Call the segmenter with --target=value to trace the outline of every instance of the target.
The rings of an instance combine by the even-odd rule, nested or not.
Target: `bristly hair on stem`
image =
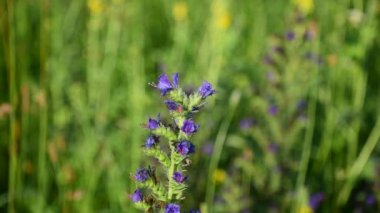
[[[166,98],[164,103],[174,124],[164,124],[159,119],[149,118],[143,127],[149,130],[149,135],[142,146],[144,153],[149,157],[154,157],[160,162],[162,171],[164,171],[166,177],[158,178],[155,170],[150,167],[137,170],[136,173],[131,175],[132,179],[136,182],[137,188],[129,197],[136,207],[147,212],[154,212],[156,211],[168,213],[180,213],[181,209],[180,202],[185,199],[184,192],[188,187],[186,183],[188,176],[183,168],[190,167],[190,155],[195,152],[196,146],[191,142],[191,138],[201,127],[194,121],[192,116],[199,111],[204,104],[205,99],[216,93],[212,86],[209,82],[204,81],[197,91],[191,94],[186,94],[179,86],[179,77],[178,73],[172,74],[172,80],[171,82],[167,74],[163,73],[158,78],[158,82],[149,84],[159,90],[161,95]],[[165,151],[161,145],[165,140],[169,148],[169,152]]]

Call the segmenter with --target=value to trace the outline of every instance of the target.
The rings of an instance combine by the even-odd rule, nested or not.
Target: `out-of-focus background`
[[[140,148],[148,134],[140,125],[164,110],[162,96],[147,83],[155,82],[159,74],[179,72],[181,86],[190,89],[197,88],[204,79],[216,86],[217,94],[210,98],[202,113],[195,119],[202,127],[194,139],[197,152],[193,157],[189,185],[182,209],[187,213],[192,207],[209,213],[262,212],[380,212],[380,81],[380,2],[376,0],[298,0],[290,1],[268,0],[193,0],[189,1],[153,0],[4,0],[0,2],[0,199],[0,212],[136,212],[127,196],[135,187],[129,176],[137,168],[151,161],[142,154]]]

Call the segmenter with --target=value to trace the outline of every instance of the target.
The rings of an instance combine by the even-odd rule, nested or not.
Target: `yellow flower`
[[[226,173],[225,171],[221,169],[218,169],[214,171],[213,178],[214,182],[219,183],[225,182],[224,181],[226,177]]]
[[[186,3],[184,2],[176,2],[173,6],[172,13],[174,17],[174,18],[177,22],[185,20],[187,18],[188,8]]]
[[[104,7],[103,3],[99,0],[89,0],[87,5],[91,13],[99,13],[103,11]]]
[[[230,27],[231,23],[231,16],[227,13],[223,15],[218,18],[217,23],[217,27],[221,29],[228,29]]]
[[[311,12],[312,12],[312,11],[314,7],[314,0],[294,0],[295,5],[305,14],[307,14]]]
[[[309,206],[304,206],[300,208],[297,210],[297,213],[313,213],[312,207],[311,209]]]
[[[220,29],[225,30],[229,28],[231,24],[231,16],[225,5],[222,4],[217,2],[212,5],[212,10],[215,20],[215,24],[218,29]]]

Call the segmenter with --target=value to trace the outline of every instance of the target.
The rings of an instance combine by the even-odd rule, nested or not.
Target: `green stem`
[[[173,192],[172,188],[173,182],[173,178],[172,178],[175,171],[175,160],[172,158],[174,158],[175,150],[174,146],[171,143],[170,145],[171,152],[170,157],[170,162],[171,160],[170,166],[168,172],[168,194],[167,201],[171,202],[170,201],[172,198]]]
[[[8,193],[8,212],[11,213],[15,212],[15,204],[16,188],[17,166],[18,162],[17,153],[16,128],[16,112],[15,114],[16,107],[16,103],[17,99],[15,75],[16,75],[15,52],[15,32],[13,2],[12,0],[7,0],[8,25],[9,27],[8,31],[9,35],[8,48],[9,59],[8,66],[9,90],[10,101],[12,108],[10,115],[10,130],[9,153],[9,170]]]
[[[304,192],[304,186],[309,162],[311,153],[312,143],[314,132],[315,121],[316,107],[316,99],[318,92],[318,88],[315,88],[314,91],[315,92],[314,97],[311,98],[309,112],[308,111],[308,116],[310,120],[306,131],[305,140],[303,145],[302,152],[301,161],[299,167],[299,173],[298,173],[296,185],[297,189],[298,198],[297,202],[295,206],[296,207],[298,208],[302,203],[302,195]]]
[[[360,154],[350,169],[348,173],[347,180],[342,188],[341,192],[339,193],[338,202],[339,205],[344,205],[347,201],[348,199],[355,182],[359,177],[368,161],[376,146],[380,141],[380,117],[378,117],[377,120],[376,124],[371,133]]]

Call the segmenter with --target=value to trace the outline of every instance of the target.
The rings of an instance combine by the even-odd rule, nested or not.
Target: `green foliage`
[[[217,86],[218,97],[205,106],[206,115],[197,119],[202,128],[194,140],[199,141],[192,165],[184,209],[201,208],[203,212],[239,212],[248,208],[255,212],[298,212],[310,208],[308,200],[317,192],[323,192],[325,197],[316,212],[349,212],[360,209],[366,212],[379,212],[380,194],[379,151],[380,67],[379,2],[375,0],[344,0],[340,1],[308,0],[247,0],[243,1],[223,0],[202,1],[146,0],[8,0],[0,2],[0,169],[0,211],[17,212],[135,212],[127,196],[136,186],[128,177],[142,164],[142,145],[146,134],[139,124],[148,116],[163,110],[154,103],[161,100],[147,91],[149,85],[161,72],[178,70],[184,82],[200,82],[205,79]],[[178,94],[171,93],[171,98],[191,108],[201,103],[199,97],[183,98],[182,93],[196,89],[185,86],[183,91],[177,90]],[[169,156],[158,150],[144,150],[147,155],[156,157],[163,165],[170,166]],[[155,133],[176,141],[178,136],[161,126]],[[240,121],[248,118],[257,121],[248,128],[240,128]],[[315,37],[307,42],[302,37],[305,30],[313,30]],[[268,108],[275,103],[278,109],[276,116],[268,115]],[[283,35],[290,31],[295,31],[295,40],[287,41]],[[307,106],[302,112],[296,108],[299,100],[307,101]],[[307,52],[312,52],[321,63],[305,59]],[[274,63],[267,65],[262,61],[266,54],[271,54]],[[155,194],[160,198],[163,186],[154,186]],[[296,22],[300,9],[306,13],[300,23]],[[284,52],[274,54],[272,48],[282,45]],[[374,195],[377,204],[369,205],[365,200]],[[212,154],[201,153],[211,143],[213,147]],[[269,151],[272,141],[278,146],[277,152]]]

